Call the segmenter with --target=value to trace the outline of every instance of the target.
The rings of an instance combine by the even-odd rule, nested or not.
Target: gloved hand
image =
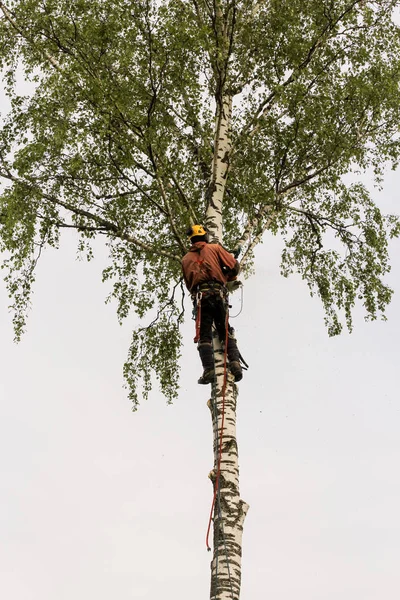
[[[236,279],[237,280],[229,281],[225,284],[227,288],[229,293],[232,293],[238,289],[242,286],[242,282],[241,281]]]
[[[230,252],[233,254],[234,258],[237,259],[240,254],[242,250],[242,248],[243,247],[239,246]]]

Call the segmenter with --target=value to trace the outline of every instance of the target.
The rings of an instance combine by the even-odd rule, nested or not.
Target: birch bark
[[[223,96],[221,102],[217,100],[213,159],[210,182],[207,194],[208,204],[206,214],[206,225],[211,237],[212,241],[220,241],[222,238],[222,208],[223,200],[229,169],[229,165],[231,146],[231,132],[232,96],[227,94]]]
[[[211,562],[211,577],[210,600],[239,600],[241,584],[241,567],[243,523],[249,507],[240,497],[239,486],[238,448],[236,436],[236,410],[238,391],[231,374],[227,370],[227,379],[224,394],[224,353],[217,335],[213,339],[216,380],[212,387],[212,398],[208,403],[212,417],[214,441],[214,467],[210,474],[214,489],[218,490],[214,507],[213,522],[213,558]],[[229,161],[232,144],[231,135],[232,97],[225,93],[219,103],[217,99],[213,160],[206,217],[206,225],[213,241],[221,241],[223,222],[222,213],[223,201],[229,169]],[[217,479],[219,460],[220,471]]]
[[[212,397],[208,404],[212,417],[214,441],[214,467],[210,474],[214,487],[218,484],[218,491],[214,507],[213,558],[211,564],[211,577],[210,600],[238,600],[240,596],[242,543],[243,523],[249,507],[240,497],[239,484],[238,447],[236,436],[236,411],[238,390],[232,376],[228,370],[225,394],[223,399],[224,367],[224,355],[217,335],[214,339],[214,352],[216,371],[216,382],[212,387]],[[221,450],[220,474],[218,483],[217,478],[219,456]]]

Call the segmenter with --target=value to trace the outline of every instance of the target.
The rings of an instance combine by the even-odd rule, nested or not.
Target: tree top
[[[214,238],[230,248],[242,247],[241,263],[250,271],[254,248],[268,231],[283,236],[282,274],[299,272],[309,287],[323,302],[329,334],[340,333],[343,319],[351,330],[351,311],[357,299],[363,303],[368,318],[382,317],[392,292],[383,279],[389,269],[387,247],[389,237],[400,233],[397,217],[382,215],[361,178],[368,169],[380,185],[386,165],[397,166],[399,155],[399,124],[400,31],[392,16],[398,1],[334,0],[291,1],[215,0],[57,1],[16,0],[0,4],[0,62],[11,109],[2,119],[0,138],[0,249],[5,253],[6,279],[13,302],[17,339],[23,330],[36,265],[43,247],[59,245],[61,230],[75,229],[79,235],[79,250],[89,253],[94,236],[103,236],[111,257],[102,278],[112,280],[120,320],[133,311],[152,322],[134,332],[125,371],[132,400],[138,402],[138,378],[143,378],[142,396],[148,396],[153,369],[168,400],[177,396],[176,375],[181,342],[179,327],[183,317],[183,292],[179,261],[187,249],[185,231],[189,223],[205,221]],[[20,94],[20,80],[31,81],[32,92],[27,96]],[[346,174],[359,172],[351,184]]]

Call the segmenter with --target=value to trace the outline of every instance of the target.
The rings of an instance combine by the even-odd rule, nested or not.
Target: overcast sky
[[[156,390],[134,415],[122,386],[122,367],[135,321],[132,317],[122,329],[117,323],[114,306],[103,304],[108,290],[100,281],[107,254],[99,243],[94,261],[89,264],[76,260],[74,234],[67,234],[59,251],[47,251],[40,262],[28,330],[21,344],[14,345],[5,286],[0,287],[0,353],[2,373],[0,384],[0,596],[9,600],[166,599],[189,600],[203,600],[208,597],[210,555],[205,549],[205,534],[213,490],[207,476],[213,464],[211,418],[206,405],[210,388],[195,384],[201,371],[193,336],[193,321],[186,322],[180,400],[168,407]],[[250,505],[243,538],[243,600],[263,597],[275,600],[395,600],[400,597],[400,437],[399,360],[400,316],[400,243],[392,243],[392,271],[389,280],[397,292],[388,311],[389,322],[364,323],[361,310],[356,310],[354,334],[328,339],[319,300],[310,298],[301,278],[284,279],[278,274],[280,240],[269,236],[257,253],[257,273],[245,284],[243,313],[235,320],[240,348],[251,367],[239,385],[238,433],[242,496]],[[400,176],[389,172],[384,192],[378,200],[386,211],[396,211]]]
[[[210,388],[196,384],[201,368],[193,338],[193,323],[189,318],[184,329],[185,345],[182,363],[182,387],[178,402],[168,407],[156,389],[134,415],[122,384],[122,365],[127,354],[134,317],[119,327],[114,306],[103,304],[109,289],[101,283],[101,271],[106,263],[106,252],[99,242],[95,247],[96,258],[90,264],[76,260],[76,238],[68,231],[59,251],[45,251],[38,267],[33,306],[24,340],[15,346],[5,286],[0,282],[0,597],[9,600],[189,600],[203,600],[209,596],[209,565],[211,558],[204,545],[213,487],[206,476],[213,466],[211,418],[206,404]],[[239,385],[238,430],[242,497],[251,505],[244,527],[242,599],[307,600],[398,600],[400,596],[400,396],[399,392],[400,286],[400,240],[391,244],[393,270],[387,280],[397,292],[387,312],[388,322],[364,323],[362,309],[356,309],[354,333],[331,339],[327,336],[318,299],[311,299],[299,276],[284,280],[279,274],[280,239],[268,235],[256,254],[256,275],[245,283],[243,311],[234,322],[241,351],[251,367]],[[375,195],[385,212],[398,212],[400,174],[388,173],[384,191]],[[240,307],[236,296],[233,313]]]

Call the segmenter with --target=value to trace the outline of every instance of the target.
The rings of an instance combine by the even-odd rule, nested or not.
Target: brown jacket
[[[235,279],[239,271],[239,263],[234,257],[219,244],[211,244],[204,242],[197,242],[191,246],[190,251],[182,258],[182,267],[184,279],[189,291],[193,292],[198,285],[210,281],[216,281],[222,284]],[[229,271],[224,273],[221,267],[226,267]]]

